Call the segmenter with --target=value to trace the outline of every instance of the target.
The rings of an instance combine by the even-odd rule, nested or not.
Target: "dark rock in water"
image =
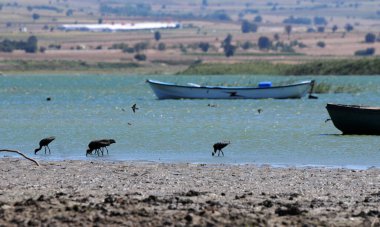
[[[53,99],[51,97],[47,97],[46,100],[47,101],[51,101]]]

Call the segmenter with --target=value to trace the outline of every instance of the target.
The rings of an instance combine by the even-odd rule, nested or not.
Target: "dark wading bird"
[[[103,156],[103,148],[105,148],[107,152],[108,155],[108,151],[107,146],[109,146],[114,143],[115,143],[117,142],[113,139],[102,139],[104,140],[100,140],[100,141],[103,145],[100,150],[101,150]]]
[[[89,143],[88,148],[86,151],[86,156],[90,154],[94,151],[96,152],[99,157],[101,152],[103,156],[104,154],[103,149],[104,147],[107,151],[107,155],[108,153],[107,145],[108,146],[109,146],[114,143],[116,143],[116,141],[112,139],[103,139],[101,140],[94,140]]]
[[[213,146],[214,150],[212,153],[212,156],[214,156],[218,150],[218,156],[220,155],[220,151],[223,155],[224,157],[224,154],[222,150],[225,147],[231,143],[229,142],[217,142],[219,143],[215,143]]]
[[[42,149],[42,147],[44,147],[45,153],[46,155],[46,149],[47,147],[49,151],[49,155],[51,153],[50,149],[48,145],[54,140],[55,140],[55,137],[54,136],[50,136],[52,137],[48,137],[43,139],[39,142],[39,148],[35,149],[35,153],[36,155],[38,151]]]

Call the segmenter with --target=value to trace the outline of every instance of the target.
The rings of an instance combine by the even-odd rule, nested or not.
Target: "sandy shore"
[[[41,162],[39,167],[24,159],[2,158],[0,162],[0,226],[47,225],[58,226],[86,226],[90,225],[125,226],[186,226],[190,225],[211,226],[230,226],[259,225],[263,226],[286,225],[304,225],[366,226],[379,225],[380,209],[380,169],[359,170],[312,168],[274,168],[266,166],[259,167],[251,165],[171,164],[154,163],[70,161],[54,162]]]

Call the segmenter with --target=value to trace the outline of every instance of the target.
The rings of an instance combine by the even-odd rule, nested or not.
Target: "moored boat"
[[[326,107],[327,110],[335,127],[340,130],[344,134],[372,135],[380,135],[380,107],[363,106],[355,105],[350,105],[336,104],[328,103]]]
[[[147,80],[147,81],[156,95],[158,99],[261,99],[270,98],[277,99],[300,98],[304,97],[307,93],[311,94],[314,84],[314,80],[309,80],[282,86],[272,86],[270,82],[266,82],[260,83],[258,87],[240,87],[218,86],[206,86],[190,83],[187,85],[180,85],[152,80]]]

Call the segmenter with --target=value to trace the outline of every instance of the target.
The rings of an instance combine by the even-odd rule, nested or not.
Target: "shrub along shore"
[[[266,61],[257,61],[231,64],[221,63],[208,63],[196,62],[190,66],[155,63],[119,62],[98,62],[96,63],[83,61],[67,60],[36,61],[28,60],[0,61],[0,73],[26,73],[41,72],[54,73],[58,72],[62,73],[69,72],[84,72],[111,73],[113,72],[131,74],[165,74],[188,75],[285,75],[283,76],[292,75],[380,75],[380,58],[363,58],[361,59],[353,59],[331,60],[326,61],[320,60],[297,64],[273,63]]]
[[[362,58],[364,59],[344,60],[331,60],[327,61],[319,60],[317,61],[293,65],[289,64],[276,64],[263,61],[259,61],[247,63],[226,64],[222,63],[207,64],[194,64],[184,71],[177,73],[181,75],[232,75],[236,74],[271,75],[380,75],[380,58]]]

